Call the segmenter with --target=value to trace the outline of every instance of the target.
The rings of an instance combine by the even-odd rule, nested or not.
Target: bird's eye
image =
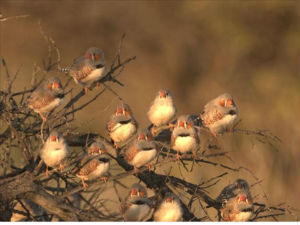
[[[237,185],[238,190],[239,189],[243,189],[243,184],[239,183]]]

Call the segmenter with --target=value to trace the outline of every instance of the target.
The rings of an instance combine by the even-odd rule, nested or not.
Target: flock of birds
[[[182,115],[177,118],[176,123],[172,123],[176,116],[177,111],[172,94],[167,90],[159,90],[147,114],[152,125],[150,129],[138,130],[138,124],[133,115],[131,108],[125,103],[119,104],[107,123],[106,129],[117,151],[120,145],[135,136],[135,140],[130,144],[124,154],[125,160],[134,167],[135,174],[139,172],[139,168],[147,165],[150,171],[152,166],[151,162],[155,159],[158,153],[158,147],[153,137],[158,135],[160,127],[166,126],[170,129],[171,135],[170,148],[177,151],[176,158],[180,159],[182,154],[191,152],[195,158],[200,142],[199,130],[195,128],[195,123],[190,115]],[[156,221],[183,221],[183,213],[180,199],[172,193],[167,193],[156,207],[147,196],[146,188],[139,184],[135,183],[131,187],[127,197],[121,204],[121,213],[125,221],[146,221],[152,218]],[[249,186],[245,180],[239,179],[232,184],[225,187],[217,199],[222,205],[220,210],[221,218],[225,221],[248,221],[253,213],[253,205]],[[206,104],[200,117],[203,126],[208,128],[215,137],[224,132],[231,130],[238,116],[238,111],[231,94],[222,94]],[[86,94],[90,83],[99,82],[105,75],[106,64],[103,51],[95,46],[87,50],[85,55],[75,60],[73,65],[66,70],[75,82],[83,86]],[[105,176],[110,168],[110,159],[104,144],[100,142],[94,142],[88,147],[88,152],[77,167],[76,174],[81,179],[84,190],[88,187],[86,180],[102,179],[105,183],[109,179]],[[40,85],[37,89],[33,91],[27,102],[28,107],[39,113],[40,117],[46,122],[48,113],[62,103],[65,96],[63,88],[59,78],[55,77],[49,79]],[[46,176],[49,176],[48,167],[63,169],[63,163],[69,155],[70,150],[63,136],[57,130],[52,130],[40,152],[41,158],[46,165]]]

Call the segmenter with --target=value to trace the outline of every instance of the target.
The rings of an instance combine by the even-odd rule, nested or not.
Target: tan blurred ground
[[[22,65],[20,75],[16,89],[22,89],[25,83],[29,87],[33,63],[42,64],[42,58],[47,57],[47,46],[39,32],[39,19],[45,31],[54,39],[61,52],[62,65],[67,66],[90,46],[97,46],[103,49],[107,60],[111,62],[123,33],[127,34],[124,45],[123,57],[137,56],[137,60],[127,66],[119,79],[126,85],[123,89],[117,85],[111,85],[114,89],[132,108],[141,128],[149,124],[146,115],[149,106],[157,90],[161,88],[170,89],[174,95],[179,114],[201,112],[205,102],[224,92],[228,92],[233,95],[238,106],[242,122],[240,127],[250,129],[266,129],[283,139],[279,153],[265,145],[238,135],[220,138],[220,144],[224,142],[225,150],[233,151],[231,155],[236,164],[251,168],[253,173],[264,182],[255,194],[263,190],[268,196],[267,203],[274,204],[285,202],[296,208],[300,209],[299,196],[300,192],[299,161],[300,157],[299,94],[299,1],[162,1],[0,1],[0,10],[5,17],[26,14],[30,14],[30,18],[7,21],[0,23],[0,55],[6,60],[12,74]],[[97,102],[78,114],[76,123],[82,131],[96,131],[105,135],[104,125],[113,108],[118,102],[112,93],[106,92]],[[217,175],[218,171],[212,166],[210,171],[194,171],[190,180],[196,183],[205,176]],[[243,175],[254,183],[253,177],[246,173],[238,174],[233,173],[221,183],[226,184]],[[0,87],[4,86],[3,70],[1,66]],[[214,198],[223,186],[219,183],[217,193],[210,193]],[[292,216],[280,217],[281,220],[293,220]],[[65,82],[64,75],[59,74]]]

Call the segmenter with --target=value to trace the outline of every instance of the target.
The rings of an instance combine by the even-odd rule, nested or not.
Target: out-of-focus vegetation
[[[136,55],[137,59],[126,68],[119,78],[126,86],[122,88],[114,84],[110,85],[132,108],[140,127],[146,127],[149,123],[146,114],[157,90],[161,88],[170,89],[174,95],[179,115],[187,113],[199,114],[206,102],[222,93],[227,92],[232,94],[239,108],[239,115],[242,120],[239,128],[268,130],[282,139],[277,151],[268,145],[237,135],[225,139],[220,137],[218,141],[224,146],[224,150],[232,152],[230,156],[236,165],[243,165],[251,170],[255,176],[262,180],[255,193],[269,203],[284,203],[299,209],[300,181],[300,153],[299,55],[299,1],[161,1],[66,1],[1,1],[0,10],[4,16],[31,14],[28,18],[12,20],[0,24],[0,53],[5,59],[12,74],[22,65],[16,88],[23,89],[24,85],[29,86],[34,62],[42,66],[42,59],[47,57],[47,45],[40,34],[38,22],[40,20],[45,32],[55,40],[61,54],[62,65],[68,66],[90,46],[96,46],[103,49],[107,60],[111,61],[116,51],[121,35],[126,32],[124,52],[126,56]],[[107,120],[118,100],[111,92],[106,92],[97,102],[78,114],[76,124],[81,131],[98,132],[106,136],[104,129]],[[248,172],[235,173],[223,179],[212,196],[216,197],[223,186],[242,176],[253,181],[253,175]],[[198,182],[206,176],[217,175],[219,171],[201,171],[201,166],[199,171],[192,172],[186,180]],[[0,86],[5,85],[4,68],[0,68]],[[281,220],[293,220],[291,216],[280,217]],[[68,79],[63,74],[59,74],[64,82]],[[75,92],[81,89],[74,85]],[[267,201],[263,195],[267,194]]]

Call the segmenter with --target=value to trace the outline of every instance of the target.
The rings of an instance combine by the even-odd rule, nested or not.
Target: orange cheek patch
[[[233,104],[233,101],[230,99],[227,100],[227,105],[230,106],[234,105]]]
[[[219,105],[223,107],[225,106],[225,101],[226,100],[222,99],[220,100],[219,101]]]
[[[125,110],[125,115],[128,116],[130,115],[130,111],[129,110]]]
[[[85,56],[85,58],[90,59],[91,59],[91,54],[89,53],[88,52]]]
[[[54,88],[57,89],[61,87],[60,83],[56,82],[54,84]]]
[[[51,83],[49,83],[48,82],[47,87],[50,91],[52,88],[52,87]]]
[[[101,59],[101,55],[99,54],[95,54],[94,57],[94,61],[97,61]]]

